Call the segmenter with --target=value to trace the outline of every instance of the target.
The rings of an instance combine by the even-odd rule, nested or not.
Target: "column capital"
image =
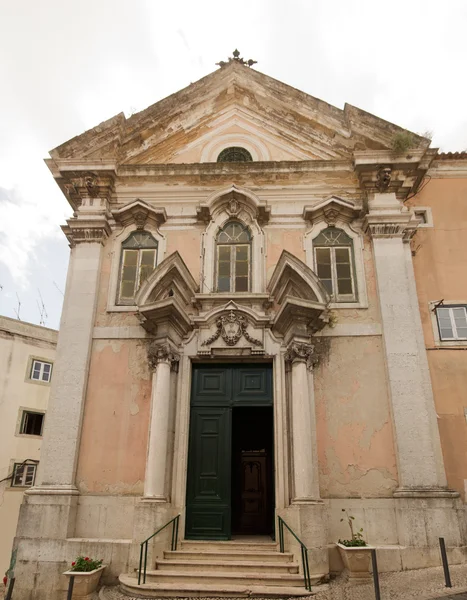
[[[370,194],[368,201],[368,212],[365,216],[363,226],[366,233],[370,235],[373,239],[388,238],[399,238],[406,242],[412,238],[419,224],[419,222],[412,210],[409,209],[398,200],[395,193],[382,189],[381,191]],[[381,186],[384,180],[384,172],[381,176],[382,181]]]
[[[147,352],[148,352],[148,360],[152,369],[156,369],[159,363],[168,363],[173,370],[178,370],[178,365],[180,358],[179,354],[174,351],[168,343],[161,343],[153,340],[149,345]]]
[[[314,352],[314,345],[308,343],[298,342],[292,342],[287,348],[284,358],[286,362],[293,364],[296,363],[305,363],[308,369],[312,370],[313,367],[316,363]]]

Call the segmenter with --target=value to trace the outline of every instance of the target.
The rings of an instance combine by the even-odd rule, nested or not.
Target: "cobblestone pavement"
[[[467,564],[450,566],[453,589],[446,589],[442,567],[382,574],[380,576],[381,600],[467,600]],[[302,600],[375,600],[375,595],[372,580],[367,584],[349,585],[346,577],[342,575],[332,580],[329,584],[314,588],[315,593],[311,596],[305,597]],[[99,600],[140,600],[121,593],[118,586],[103,588],[99,594]],[[218,599],[204,599],[198,598],[195,600],[227,600],[226,598]],[[254,600],[263,600],[258,597]]]

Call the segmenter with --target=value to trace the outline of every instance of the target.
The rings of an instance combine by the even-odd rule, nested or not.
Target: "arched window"
[[[140,286],[149,276],[155,268],[157,261],[157,255],[158,243],[150,233],[146,231],[134,231],[130,235],[122,244],[122,248],[119,283],[119,300],[120,304],[133,304],[134,298]]]
[[[352,240],[345,231],[334,227],[329,227],[322,231],[313,241],[314,256],[317,274],[335,302],[350,302],[356,300],[356,291],[353,246]]]
[[[249,151],[244,148],[240,147],[228,147],[221,151],[217,159],[217,162],[249,162],[254,161]]]
[[[250,289],[250,274],[251,236],[249,230],[241,223],[237,221],[229,221],[218,234],[216,243],[217,249],[217,292],[248,292]]]

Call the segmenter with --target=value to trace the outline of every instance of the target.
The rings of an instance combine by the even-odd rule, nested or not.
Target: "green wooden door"
[[[195,366],[193,370],[187,487],[186,524],[186,538],[191,539],[231,539],[231,513],[232,407],[237,406],[263,406],[272,403],[272,368],[268,365],[250,365],[218,366]]]

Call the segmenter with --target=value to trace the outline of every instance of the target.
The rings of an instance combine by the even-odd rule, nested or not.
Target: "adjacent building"
[[[452,563],[465,560],[466,539],[464,495],[465,463],[456,456],[455,444],[465,453],[466,431],[462,385],[464,378],[462,347],[467,337],[461,307],[467,300],[462,272],[463,236],[453,231],[465,224],[465,156],[451,160],[430,147],[430,142],[349,104],[341,110],[253,70],[236,54],[213,73],[128,119],[122,113],[51,151],[47,164],[75,213],[63,228],[72,249],[40,466],[34,487],[25,495],[15,543],[18,599],[61,599],[66,584],[60,573],[81,552],[105,559],[107,584],[120,581],[129,594],[140,594],[135,574],[142,541],[178,514],[184,549],[245,536],[274,537],[279,516],[308,547],[311,575],[319,577],[342,568],[334,542],[349,535],[340,515],[347,509],[370,543],[378,546],[381,570],[418,568],[439,564],[438,536],[444,536]],[[188,586],[190,575],[170,572],[164,537],[150,543],[149,560],[162,566],[151,575],[155,594],[165,595],[184,582],[183,595],[207,590]],[[299,558],[301,550],[287,533],[286,546]],[[447,382],[442,373],[448,363],[457,375]],[[209,583],[210,563],[198,575]],[[442,338],[435,339],[437,318]]]
[[[5,317],[0,317],[0,533],[0,572],[2,577],[10,565],[13,541],[24,491],[35,484],[37,469],[39,464],[41,443],[53,373],[58,331]]]

